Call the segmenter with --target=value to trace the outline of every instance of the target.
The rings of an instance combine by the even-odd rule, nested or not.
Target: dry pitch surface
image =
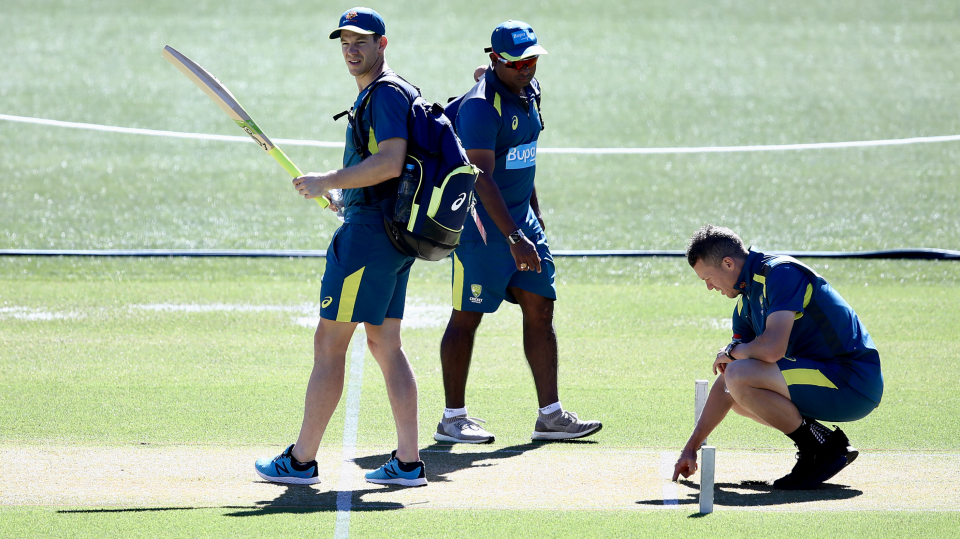
[[[22,464],[29,461],[30,474],[8,475],[0,485],[0,504],[8,506],[33,505],[76,507],[231,507],[242,512],[284,507],[297,507],[336,510],[338,490],[352,490],[352,510],[400,508],[541,509],[580,510],[696,510],[699,476],[675,484],[664,478],[676,457],[674,452],[647,450],[607,450],[582,446],[569,449],[556,445],[549,447],[532,444],[502,448],[486,446],[432,446],[422,452],[431,484],[416,489],[374,485],[363,482],[363,473],[382,464],[387,456],[387,448],[358,448],[355,460],[346,463],[341,484],[340,446],[323,446],[317,460],[328,465],[320,470],[321,484],[310,486],[283,486],[261,481],[252,468],[256,457],[276,454],[280,447],[240,446],[132,446],[106,448],[56,444],[27,447],[0,444],[0,465],[5,469],[23,469]],[[750,482],[769,481],[787,472],[793,464],[793,453],[725,451],[718,447],[715,503],[717,510],[805,511],[826,510],[956,511],[960,492],[960,455],[954,453],[863,451],[858,460],[820,489],[809,491],[772,491],[769,486]]]

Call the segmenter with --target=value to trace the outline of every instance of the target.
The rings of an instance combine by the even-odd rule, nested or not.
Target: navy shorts
[[[516,299],[507,288],[514,287],[554,300],[557,298],[555,283],[556,268],[545,235],[541,233],[534,240],[541,262],[541,272],[518,270],[508,244],[504,240],[488,244],[468,241],[462,242],[453,254],[452,298],[453,308],[460,311],[490,313],[495,312],[504,300],[516,304]]]
[[[783,358],[776,362],[788,386],[791,400],[802,416],[823,421],[845,422],[859,420],[866,416],[879,405],[861,394],[844,381],[853,374],[852,369],[838,362],[828,362],[797,358]]]
[[[402,319],[409,271],[415,259],[400,253],[390,241],[382,224],[363,224],[345,223],[335,233],[326,254],[326,266],[321,285],[321,318],[343,322],[364,322],[376,325],[382,324],[385,318]]]

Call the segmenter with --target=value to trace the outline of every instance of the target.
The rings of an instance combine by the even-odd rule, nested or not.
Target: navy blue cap
[[[385,24],[383,19],[379,13],[372,9],[363,7],[355,7],[344,12],[340,18],[338,28],[329,35],[330,39],[338,39],[341,34],[341,30],[347,30],[362,34],[374,34],[385,35]]]
[[[491,50],[508,61],[514,61],[535,56],[548,54],[546,50],[538,44],[537,36],[530,25],[521,21],[508,20],[495,28],[491,37]]]

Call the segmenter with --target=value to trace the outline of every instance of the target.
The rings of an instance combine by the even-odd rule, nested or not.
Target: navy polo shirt
[[[456,117],[455,128],[465,150],[479,149],[494,150],[496,158],[493,179],[500,191],[512,217],[527,237],[536,238],[542,231],[530,204],[536,168],[537,141],[543,127],[535,99],[539,94],[539,86],[535,78],[524,90],[524,96],[514,94],[499,80],[494,71],[488,70],[476,85],[464,97]],[[503,237],[478,198],[476,208],[488,236],[488,242],[504,241]],[[481,241],[480,234],[472,219],[468,219],[461,237],[462,241]]]
[[[394,138],[408,139],[408,113],[410,109],[410,103],[406,94],[392,84],[380,84],[374,90],[359,122],[360,128],[366,132],[369,140],[368,149],[371,155],[378,153],[378,142]],[[363,189],[343,189],[345,222],[376,224],[382,223],[382,211],[377,204],[365,205]],[[356,149],[351,125],[348,122],[343,160],[343,168],[359,164],[362,160]],[[373,86],[372,82],[358,96],[354,105],[354,111],[358,108]],[[392,71],[388,70],[384,73],[394,75]]]
[[[792,258],[765,254],[750,250],[736,285],[742,291],[733,314],[733,330],[745,343],[764,333],[767,317],[773,312],[787,310],[796,312],[794,324],[791,331],[785,358],[801,358],[824,362],[838,362],[849,368],[851,373],[844,381],[864,396],[879,404],[882,393],[882,378],[880,368],[879,355],[871,338],[853,309],[826,281],[807,266]]]

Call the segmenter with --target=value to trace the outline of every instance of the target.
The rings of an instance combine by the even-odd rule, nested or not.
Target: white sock
[[[539,409],[540,414],[544,415],[548,415],[555,412],[562,410],[562,406],[559,400],[557,402],[549,405],[545,407]]]
[[[466,415],[467,413],[466,407],[454,409],[446,408],[444,410],[444,418],[452,418],[458,416]]]

